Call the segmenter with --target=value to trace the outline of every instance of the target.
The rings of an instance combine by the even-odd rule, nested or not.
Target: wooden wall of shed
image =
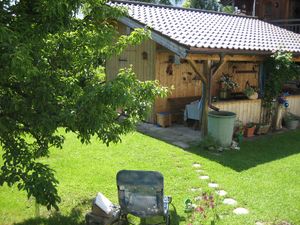
[[[262,100],[259,99],[255,100],[233,100],[231,101],[217,102],[213,105],[221,109],[219,110],[233,112],[237,114],[237,119],[241,120],[244,124],[248,123],[249,122],[259,123],[260,122],[261,108],[261,101]]]
[[[187,62],[188,61],[181,60],[181,64],[177,65],[168,61],[170,57],[174,57],[174,53],[173,53],[159,49],[158,48],[156,56],[156,78],[162,86],[173,87],[168,97],[164,99],[157,99],[155,106],[155,112],[173,112],[172,104],[176,104],[175,100],[190,101],[194,101],[193,97],[197,96],[198,99],[201,94],[201,88],[202,90],[201,82],[198,78],[195,73]],[[202,71],[203,65],[198,63],[200,71]]]
[[[111,80],[115,78],[121,68],[128,68],[132,66],[134,72],[139,80],[143,81],[150,80],[155,80],[155,67],[156,43],[150,39],[149,39],[142,42],[142,44],[134,46],[129,46],[123,51],[121,55],[114,56],[107,60],[106,65],[106,70],[107,80]],[[120,34],[126,34],[128,29],[125,25],[119,23],[116,25]],[[147,119],[149,122],[153,122],[155,119],[153,116],[153,110],[151,110]],[[148,57],[145,59],[144,57]]]
[[[218,102],[214,103],[213,105],[225,111],[229,111],[233,112],[237,114],[237,119],[241,120],[244,124],[248,123],[249,122],[259,123],[261,119],[260,117],[263,109],[261,106],[261,101],[262,100],[259,99],[255,100],[241,100],[237,101],[237,100]],[[300,116],[300,95],[296,95],[294,96],[288,96],[287,99],[289,102],[289,106],[288,111],[298,116]]]
[[[149,39],[144,41],[141,45],[134,46],[130,46],[126,48],[124,52],[120,55],[111,57],[106,63],[106,72],[108,80],[115,78],[120,68],[129,67],[132,65],[133,69],[139,80],[143,81],[150,80],[155,80],[155,59],[156,45],[154,41]],[[126,26],[118,23],[118,29],[121,34],[126,34]],[[143,59],[143,53],[147,55],[147,59]]]
[[[300,116],[300,95],[296,95],[294,96],[288,96],[287,99],[289,102],[289,106],[288,111],[296,115]]]
[[[212,96],[218,96],[219,92],[219,85],[218,81],[219,81],[222,74],[227,74],[231,75],[233,80],[237,82],[240,86],[233,91],[236,92],[242,92],[245,88],[246,82],[249,81],[250,85],[258,87],[259,85],[259,65],[258,63],[248,62],[227,62],[222,68],[215,76],[212,81]]]

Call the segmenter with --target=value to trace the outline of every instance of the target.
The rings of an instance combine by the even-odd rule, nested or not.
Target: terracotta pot
[[[245,128],[244,135],[246,137],[253,137],[254,135],[255,130],[256,126],[252,126],[254,127],[249,127],[251,128],[247,127]]]

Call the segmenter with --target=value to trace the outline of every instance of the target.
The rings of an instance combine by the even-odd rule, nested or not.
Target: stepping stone
[[[211,188],[217,188],[219,185],[216,183],[210,183],[207,185]]]
[[[220,190],[216,191],[217,195],[222,196],[226,196],[227,194],[228,193],[224,190]]]
[[[249,213],[249,210],[244,208],[237,208],[233,210],[233,214],[234,213],[237,215],[245,215]]]
[[[198,163],[193,163],[193,167],[196,168],[200,168],[202,166]]]
[[[258,221],[254,223],[256,224],[254,225],[265,225],[265,223]]]
[[[175,142],[172,142],[172,144],[181,148],[186,149],[190,147],[189,145],[183,142],[179,141]]]
[[[201,188],[191,188],[190,191],[194,192],[199,191],[201,191]]]
[[[198,196],[193,199],[196,201],[200,201],[202,198],[202,196]]]
[[[209,176],[205,175],[201,176],[198,177],[202,180],[208,180],[209,178]]]
[[[230,205],[236,205],[237,203],[237,201],[231,198],[226,198],[223,200],[223,204]]]
[[[203,173],[205,171],[203,170],[199,169],[195,171],[198,173]]]

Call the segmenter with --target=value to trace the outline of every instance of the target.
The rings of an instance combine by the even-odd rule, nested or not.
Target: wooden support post
[[[205,77],[208,82],[204,83],[203,81],[203,94],[202,92],[203,106],[201,120],[201,131],[202,137],[203,137],[207,136],[208,132],[208,113],[210,93],[210,88],[211,82],[209,82],[211,79],[211,67],[212,61],[210,60],[205,60],[204,63],[204,69],[203,67],[204,75]]]

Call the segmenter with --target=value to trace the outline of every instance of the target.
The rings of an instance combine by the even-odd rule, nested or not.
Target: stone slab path
[[[220,186],[216,183],[208,183],[208,187],[213,188],[218,188]]]
[[[207,183],[208,187],[216,189],[215,190],[216,194],[220,196],[223,200],[223,204],[229,205],[235,207],[238,203],[235,199],[231,198],[222,198],[224,197],[228,194],[227,193],[225,190],[219,189],[219,184],[216,183],[212,181],[208,175],[200,175],[199,178],[200,179],[209,182]],[[201,174],[202,173],[207,174],[201,164],[197,162],[193,162],[192,166],[195,170],[196,173]],[[239,207],[235,208],[234,208],[232,212],[237,215],[244,215],[249,214],[249,210],[245,208]],[[201,188],[193,187],[189,190],[193,192],[199,191],[203,190]],[[200,196],[193,197],[195,201],[200,201],[202,198],[201,194]],[[254,225],[262,225],[257,223],[257,224]]]
[[[224,204],[228,205],[232,205],[232,206],[237,204],[237,201],[231,198],[225,198],[223,201]]]
[[[191,128],[176,124],[171,126],[172,127],[163,128],[158,126],[154,124],[144,123],[140,123],[137,127],[138,131],[144,134],[166,142],[184,149],[188,148],[193,145],[198,144],[201,139],[201,134],[199,130],[194,130]]]
[[[242,215],[249,214],[249,210],[248,210],[244,208],[237,208],[233,210],[233,213],[237,215]]]
[[[228,193],[224,190],[217,190],[216,193],[220,196],[226,196],[227,194]]]
[[[199,176],[199,179],[204,180],[208,180],[209,178],[209,176],[205,175],[201,176]]]

